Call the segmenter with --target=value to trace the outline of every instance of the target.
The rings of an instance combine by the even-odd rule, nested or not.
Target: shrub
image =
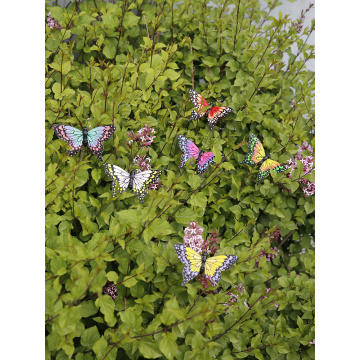
[[[75,1],[65,8],[46,5],[46,17],[51,16],[46,27],[46,123],[46,359],[230,359],[252,357],[259,359],[314,359],[314,347],[314,196],[309,184],[314,183],[313,162],[303,160],[314,155],[314,73],[306,70],[306,61],[314,57],[314,49],[300,36],[310,34],[315,27],[301,29],[301,17],[296,23],[283,14],[273,18],[276,1],[268,1],[269,9],[261,10],[258,1],[220,0],[217,8],[196,0],[183,2],[127,0],[119,2]],[[111,198],[111,179],[105,175],[101,162],[85,148],[76,156],[68,157],[66,144],[54,135],[53,124],[94,127],[107,124],[117,126],[113,137],[104,143],[103,161],[131,170],[140,168],[165,169],[157,184],[141,204],[130,190]],[[184,231],[192,221],[203,229],[201,236],[217,245],[217,253],[236,255],[240,258],[231,269],[223,272],[218,286],[213,287],[201,276],[181,287],[183,265],[177,257],[173,244],[184,243]],[[247,142],[251,132],[258,136],[270,157],[292,168],[281,174],[272,173],[257,186],[258,166],[239,165],[248,151]],[[212,134],[204,117],[196,121],[187,122],[193,109],[188,92],[191,87],[216,104],[230,106],[234,111],[216,124]],[[215,153],[215,161],[200,179],[190,161],[183,170],[178,169],[181,154],[176,141],[180,133],[195,141],[199,148]],[[151,141],[137,140],[138,130],[154,128]]]

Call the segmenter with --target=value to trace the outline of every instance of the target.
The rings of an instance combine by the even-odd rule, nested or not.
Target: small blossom
[[[249,306],[247,302],[247,299],[244,300],[244,304],[246,307],[250,307]]]
[[[110,281],[107,281],[106,285],[104,286],[102,290],[103,290],[103,294],[108,295],[110,295],[112,299],[112,300],[116,301],[115,300],[117,296],[118,291],[114,283]]]
[[[309,342],[310,344],[315,345],[315,337],[311,343],[311,341]]]
[[[63,27],[59,25],[58,21],[57,21],[52,17],[50,12],[49,11],[47,20],[46,25],[51,29],[62,29]]]

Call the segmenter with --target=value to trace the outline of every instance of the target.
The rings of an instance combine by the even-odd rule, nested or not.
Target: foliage
[[[262,11],[257,1],[220,0],[217,7],[195,0],[181,2],[126,0],[121,2],[77,1],[64,8],[46,5],[46,11],[60,24],[51,28],[46,25],[46,151],[46,359],[230,359],[250,357],[258,359],[314,359],[314,313],[314,196],[307,196],[298,185],[301,177],[314,183],[314,172],[303,174],[300,160],[290,176],[273,173],[256,186],[257,166],[239,165],[248,151],[247,142],[250,132],[259,137],[272,159],[285,163],[294,158],[304,141],[314,147],[314,74],[306,69],[306,61],[314,57],[314,49],[299,36],[311,34],[315,27],[302,30],[285,15],[273,16],[276,2],[268,1],[269,9]],[[69,147],[54,135],[52,124],[70,124],[75,127],[114,124],[117,128],[112,138],[104,143],[103,160],[129,170],[137,168],[133,161],[137,154],[128,145],[130,131],[136,132],[147,125],[155,129],[155,140],[147,149],[152,169],[166,169],[160,180],[163,186],[149,192],[142,206],[130,190],[111,199],[111,179],[106,176],[99,160],[85,148],[85,152],[72,158],[65,152]],[[198,279],[181,287],[183,265],[177,258],[173,244],[183,243],[184,229],[192,221],[198,222],[204,230],[204,238],[217,228],[219,234],[218,253],[237,255],[240,259],[231,269],[223,272],[219,286],[205,288]],[[187,91],[193,87],[208,100],[231,107],[235,111],[217,124],[211,134],[205,118],[188,123],[192,109]],[[190,162],[179,172],[180,151],[177,144],[178,134],[184,134],[202,148],[215,154],[215,162],[200,180]],[[272,236],[279,227],[281,234],[276,242]]]

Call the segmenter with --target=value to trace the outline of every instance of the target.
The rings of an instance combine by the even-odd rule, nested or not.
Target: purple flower
[[[217,245],[221,238],[217,237],[219,234],[217,229],[214,230],[213,229],[208,238],[208,239],[205,240],[202,246],[202,250],[203,252],[207,252],[209,254],[214,254],[217,252],[218,248],[218,246]]]
[[[59,25],[58,21],[57,21],[52,17],[50,12],[49,11],[46,25],[51,29],[62,29],[63,27]]]
[[[114,302],[117,296],[118,291],[115,284],[113,282],[109,281],[108,280],[105,286],[104,286],[102,290],[103,290],[103,294],[108,295],[110,295]]]
[[[311,343],[311,341],[309,342],[310,344],[315,345],[315,337]]]

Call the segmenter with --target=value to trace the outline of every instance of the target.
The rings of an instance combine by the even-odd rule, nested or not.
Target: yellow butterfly
[[[221,278],[221,271],[231,268],[234,264],[239,258],[233,255],[221,255],[208,258],[206,252],[199,254],[189,247],[187,247],[183,244],[175,244],[174,246],[180,261],[185,264],[183,272],[183,276],[184,280],[181,285],[183,285],[192,279],[200,273],[200,274],[204,273],[206,278],[208,278],[214,287],[220,280]]]

